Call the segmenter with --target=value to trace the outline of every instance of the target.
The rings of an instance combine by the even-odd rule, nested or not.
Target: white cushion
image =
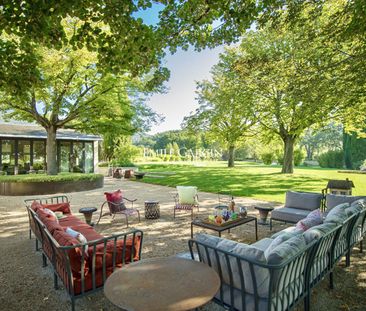
[[[81,233],[72,229],[69,227],[67,227],[65,231],[68,234],[80,242],[80,244],[87,244],[88,242],[84,235]],[[85,253],[87,254],[88,249],[88,245],[86,245],[84,249]]]
[[[197,191],[197,187],[193,186],[177,186],[178,195],[180,204],[195,204],[197,203],[196,199]]]

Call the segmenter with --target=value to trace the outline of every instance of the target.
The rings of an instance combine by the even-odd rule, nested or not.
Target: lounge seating
[[[333,288],[333,270],[338,261],[344,256],[349,256],[354,242],[365,236],[365,223],[366,207],[364,199],[350,203],[341,204],[328,211],[323,223],[312,227],[304,231],[298,228],[302,226],[291,227],[276,233],[270,238],[263,239],[251,245],[244,244],[208,235],[197,235],[195,240],[189,240],[189,246],[192,258],[196,252],[199,260],[213,267],[221,277],[221,288],[215,297],[215,301],[233,310],[273,310],[277,311],[290,310],[304,299],[304,309],[309,311],[311,289],[329,274],[330,280],[330,287]]]
[[[270,230],[272,230],[272,221],[274,220],[289,223],[296,223],[300,220],[304,218],[311,212],[322,207],[323,199],[323,194],[307,192],[287,191],[286,194],[285,204],[284,207],[275,209],[271,212],[270,225]]]
[[[38,201],[34,201],[31,205],[27,204],[27,209],[30,220],[30,227],[37,239],[42,244],[42,251],[43,265],[46,266],[48,260],[51,264],[54,272],[54,288],[58,289],[58,279],[61,279],[67,292],[71,299],[72,310],[75,311],[75,300],[95,291],[102,289],[107,278],[112,274],[115,269],[120,268],[129,263],[141,259],[141,251],[143,234],[142,231],[136,230],[127,233],[117,234],[105,237],[96,232],[93,227],[88,225],[72,214],[70,210],[65,208],[67,203],[63,205],[64,211],[60,219],[58,219],[51,213]],[[70,232],[75,232],[78,234],[74,236]]]
[[[100,209],[100,215],[96,224],[98,224],[101,218],[108,215],[112,216],[112,220],[118,214],[126,216],[125,217],[127,229],[129,225],[128,220],[128,216],[137,215],[138,219],[138,222],[140,222],[140,214],[138,209],[134,208],[133,204],[137,199],[132,200],[127,198],[123,196],[121,190],[118,190],[114,192],[105,192],[106,200],[102,205]],[[103,214],[103,210],[106,205],[108,206],[108,211]],[[126,207],[125,202],[129,202],[131,205],[130,209]]]
[[[174,219],[176,215],[176,210],[191,211],[191,217],[193,220],[193,209],[197,207],[197,211],[199,211],[198,198],[197,191],[197,187],[191,186],[177,186],[177,193],[174,197],[175,201],[174,210]]]

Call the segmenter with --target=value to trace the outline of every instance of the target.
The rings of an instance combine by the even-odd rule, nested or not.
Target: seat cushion
[[[59,221],[60,225],[64,228],[70,227],[70,228],[83,234],[87,240],[88,242],[101,239],[105,237],[96,232],[94,228],[84,222],[77,217],[73,215],[67,215],[69,216],[59,219]]]
[[[197,187],[193,186],[177,186],[178,198],[179,203],[184,205],[185,204],[196,204]]]
[[[326,197],[326,212],[328,212],[334,207],[343,203],[352,203],[355,201],[362,199],[366,199],[366,196],[357,196],[345,195],[341,195],[327,194]]]
[[[308,210],[311,211],[320,208],[323,195],[319,193],[312,193],[291,191],[287,191],[286,194],[285,207],[300,209]]]
[[[295,208],[285,207],[281,207],[283,208],[278,208],[274,209],[271,213],[271,218],[277,220],[286,221],[284,222],[296,223],[300,220],[307,217],[307,215],[311,212],[310,210],[306,210]]]

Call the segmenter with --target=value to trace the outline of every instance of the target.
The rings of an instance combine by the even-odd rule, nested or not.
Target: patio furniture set
[[[333,268],[344,255],[349,266],[352,247],[357,243],[361,242],[366,233],[366,207],[364,197],[359,197],[327,194],[325,200],[311,193],[289,191],[286,195],[286,201],[282,216],[273,212],[275,220],[293,222],[299,217],[296,225],[249,245],[221,238],[221,232],[249,222],[255,222],[255,233],[257,241],[257,218],[249,216],[221,225],[212,224],[196,219],[191,222],[191,238],[188,243],[192,260],[173,257],[140,261],[143,237],[143,232],[139,230],[105,237],[96,232],[90,221],[95,208],[84,208],[80,210],[85,216],[86,224],[71,213],[70,204],[66,196],[26,200],[30,229],[30,239],[33,232],[36,238],[36,250],[42,250],[43,265],[51,263],[54,274],[54,288],[58,289],[58,279],[62,281],[71,299],[72,310],[75,311],[75,300],[103,288],[108,299],[117,306],[131,310],[185,310],[199,307],[212,299],[232,310],[290,310],[304,299],[305,310],[310,310],[310,291],[328,274],[333,288]],[[128,215],[137,215],[140,222],[139,211],[132,207],[135,201],[122,197],[121,192],[106,193],[107,201],[103,203],[97,224],[102,216],[124,214],[128,226]],[[186,210],[190,211],[193,219],[193,208],[198,206],[197,187],[184,188],[179,189],[174,210]],[[148,220],[160,217],[159,201],[145,201],[145,215]],[[199,233],[193,240],[193,226],[214,230],[219,233],[219,237]],[[325,219],[313,220],[320,215],[319,208],[325,209]],[[143,294],[135,297],[128,292],[139,289]],[[159,271],[169,269],[169,274],[162,275]],[[295,210],[292,217],[288,216],[291,208]],[[179,290],[180,282],[188,283]],[[131,208],[126,207],[125,202],[131,203]],[[108,211],[103,213],[104,206],[108,206]]]

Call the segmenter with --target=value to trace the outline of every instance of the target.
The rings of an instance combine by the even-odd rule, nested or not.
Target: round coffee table
[[[258,223],[262,225],[268,225],[267,220],[269,212],[270,212],[275,208],[271,207],[267,207],[255,206],[253,207],[259,211],[259,214],[260,218],[258,222]]]
[[[160,218],[160,208],[159,201],[146,201],[144,202],[145,208],[145,218],[148,219],[156,219]]]
[[[125,310],[142,311],[159,311],[163,310],[168,311],[174,311],[189,310],[200,307],[210,301],[219,289],[220,285],[220,279],[217,273],[210,267],[203,263],[191,260],[173,257],[142,260],[128,265],[121,269],[116,270],[107,280],[104,286],[104,292],[107,298],[115,305]]]
[[[79,209],[79,213],[85,214],[84,215],[84,217],[87,224],[92,225],[91,221],[93,213],[98,209],[94,207],[84,207]]]

